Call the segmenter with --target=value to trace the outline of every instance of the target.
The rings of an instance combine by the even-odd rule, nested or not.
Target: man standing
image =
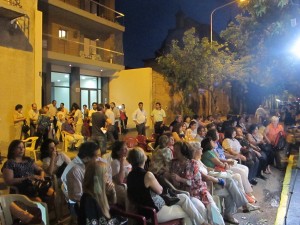
[[[114,128],[115,120],[115,116],[113,112],[110,108],[110,105],[109,104],[105,104],[105,114],[110,121],[111,123],[112,124],[108,125],[107,130],[107,136],[109,141],[114,142],[115,142],[115,139],[113,133],[114,135],[115,127]]]
[[[133,121],[135,122],[138,135],[146,135],[145,132],[145,125],[147,121],[147,116],[146,112],[143,108],[143,102],[139,102],[138,104],[139,108],[133,113]]]
[[[73,144],[71,143],[75,143],[75,147],[77,150],[79,146],[83,143],[84,137],[81,135],[75,133],[75,130],[73,126],[74,118],[75,117],[70,116],[67,120],[67,122],[63,123],[62,126],[62,131],[66,132],[65,139],[66,142],[69,143],[68,146],[69,147]]]
[[[104,154],[106,153],[107,145],[106,130],[107,131],[106,127],[110,124],[112,123],[104,113],[104,108],[103,104],[99,104],[97,108],[97,112],[94,112],[91,117],[93,122],[92,129],[92,134],[91,139],[97,141],[98,143],[102,154]]]
[[[116,106],[114,102],[111,102],[110,105],[112,111],[113,111],[115,118],[115,123],[113,124],[114,126],[114,132],[113,134],[115,139],[118,140],[119,127],[120,115],[120,110]]]
[[[63,114],[65,118],[66,118],[69,112],[68,111],[64,106],[64,103],[60,103],[60,110]]]
[[[97,110],[98,104],[95,102],[93,102],[92,105],[92,109],[90,109],[88,114],[89,124],[90,133],[92,133],[92,114],[96,112],[97,112]]]
[[[160,102],[156,102],[155,107],[151,114],[151,119],[154,125],[154,133],[157,134],[162,134],[163,132],[163,128],[165,124],[166,116],[165,112],[161,107],[161,106]]]
[[[37,104],[35,103],[33,103],[31,108],[28,113],[30,121],[30,137],[35,136],[36,131],[37,127],[37,123],[39,115],[39,111],[37,109]]]
[[[53,100],[51,104],[47,105],[49,108],[49,112],[51,121],[53,122],[53,126],[55,130],[55,134],[57,130],[57,118],[56,120],[57,109],[56,104],[57,104],[56,100]]]

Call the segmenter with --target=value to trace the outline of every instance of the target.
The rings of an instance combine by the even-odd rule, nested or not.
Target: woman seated
[[[248,212],[249,210],[248,206],[244,203],[246,202],[247,203],[248,201],[245,196],[243,191],[239,189],[239,188],[236,181],[234,180],[233,176],[230,175],[225,178],[219,178],[208,175],[208,170],[210,170],[211,169],[207,167],[201,162],[202,152],[201,144],[196,142],[195,143],[191,143],[194,152],[193,157],[196,161],[198,164],[199,169],[203,178],[203,180],[213,182],[216,186],[217,190],[221,190],[223,191],[218,192],[214,192],[218,195],[222,197],[225,197],[224,202],[225,200],[225,215],[233,215],[231,214],[235,212],[235,207],[237,207],[242,204],[243,208],[243,212]],[[236,220],[232,217],[226,218],[225,216],[225,220],[229,220],[231,223],[234,222],[239,222]],[[213,142],[209,143],[206,138],[206,144],[213,144]],[[225,190],[225,194],[224,191],[222,190]]]
[[[43,163],[43,168],[46,173],[51,176],[55,174],[57,178],[60,178],[63,172],[66,167],[71,161],[69,157],[64,153],[62,152],[58,152],[56,148],[56,142],[52,139],[46,139],[42,144],[40,149],[41,153],[41,159]]]
[[[166,171],[167,172],[168,172],[169,164],[173,157],[173,153],[172,152],[168,146],[169,142],[169,138],[165,135],[161,135],[159,139],[159,144],[157,148],[154,151],[152,155],[152,159],[150,165],[149,170],[158,177],[163,177]]]
[[[153,173],[148,171],[144,170],[144,166],[147,158],[143,150],[136,146],[133,150],[129,151],[127,159],[131,164],[133,168],[129,174],[127,180],[127,185],[128,187],[127,192],[129,200],[137,207],[140,205],[151,207],[156,209],[157,213],[158,222],[160,223],[180,218],[184,218],[186,224],[189,225],[193,223],[198,224],[208,225],[205,218],[205,211],[201,211],[202,207],[196,207],[191,201],[187,195],[183,194],[178,194],[177,197],[181,200],[174,205],[170,206],[166,206],[165,201],[158,195],[162,194],[163,190],[162,186],[158,182]],[[202,203],[199,201],[200,205]]]
[[[197,142],[201,142],[205,137],[206,133],[206,128],[200,125],[201,126],[198,126],[197,130],[197,134],[195,138],[195,139]]]
[[[258,127],[257,124],[252,124],[249,128],[247,136],[247,138],[249,142],[255,151],[261,155],[258,155],[261,165],[259,169],[259,173],[263,172],[267,174],[271,173],[270,167],[270,163],[271,165],[274,158],[274,155],[271,149],[271,145],[267,144],[264,140],[263,135],[259,133]]]
[[[126,189],[123,184],[127,182],[126,181],[128,175],[132,168],[131,164],[126,160],[127,152],[128,151],[126,143],[123,141],[115,141],[112,146],[112,151],[111,155],[112,159],[111,165],[112,171],[112,179],[115,185],[115,187],[117,195],[117,201],[119,205],[126,206]]]
[[[204,148],[202,145],[203,151],[202,161],[207,167],[214,168],[218,171],[220,167],[223,170],[229,170],[233,171],[234,179],[238,181],[239,188],[242,192],[247,194],[246,197],[250,203],[255,202],[255,198],[252,194],[253,190],[250,183],[248,179],[248,174],[249,170],[246,166],[239,164],[234,159],[235,157],[225,152],[224,150],[218,141],[219,137],[217,130],[209,130],[207,133],[207,138],[211,138],[214,142],[213,146],[208,145]],[[237,174],[241,176],[237,176]]]
[[[256,185],[257,184],[257,180],[254,178],[257,177],[262,179],[266,179],[263,176],[258,174],[259,164],[260,164],[255,152],[251,147],[250,144],[244,135],[243,132],[242,128],[238,127],[235,128],[236,134],[236,138],[239,142],[241,146],[240,150],[242,154],[242,155],[246,157],[246,160],[241,163],[249,168],[249,172],[248,177],[249,181],[252,185]]]
[[[196,122],[192,120],[190,123],[189,127],[186,131],[185,140],[188,141],[195,141],[195,140],[197,133],[197,124]]]
[[[34,161],[34,160],[28,157],[25,157],[25,148],[24,143],[20,140],[13,140],[10,144],[8,148],[7,160],[3,166],[1,171],[2,171],[4,180],[7,185],[14,186],[18,188],[19,194],[27,195],[31,200],[40,202],[44,201],[51,204],[53,206],[54,195],[54,191],[50,186],[41,185],[42,180],[43,182],[45,173]],[[15,216],[29,224],[36,224],[40,219],[35,215],[31,213],[26,212],[27,209],[22,205],[20,205],[16,202],[13,202],[10,206],[10,210],[13,216]],[[39,185],[41,188],[37,188]],[[47,182],[46,182],[48,184],[52,184]]]
[[[107,197],[110,197],[112,204],[116,203],[116,192],[113,183],[108,181],[107,167],[106,163],[99,161],[95,162],[93,161],[87,165],[84,177],[83,186],[83,193],[80,202],[80,206],[78,214],[78,225],[88,225],[92,224],[99,225],[106,225],[110,224],[111,216],[109,212],[109,201]]]
[[[172,136],[176,142],[179,141],[184,141],[185,137],[185,133],[184,133],[183,128],[184,124],[181,123],[177,123],[176,126],[175,124],[172,132]]]
[[[37,165],[34,160],[30,158],[25,156],[25,148],[24,143],[20,140],[13,140],[10,144],[8,148],[7,161],[2,168],[3,177],[6,184],[12,186],[16,186],[20,194],[23,194],[35,201],[45,201],[50,196],[54,196],[54,190],[48,186],[44,186],[43,189],[37,189],[40,183],[45,180],[44,178],[45,174],[42,168]]]

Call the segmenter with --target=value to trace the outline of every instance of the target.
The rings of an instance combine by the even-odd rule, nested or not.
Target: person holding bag
[[[20,140],[13,140],[10,144],[8,150],[7,158],[7,162],[3,165],[2,170],[4,180],[6,184],[12,186],[16,186],[20,194],[23,194],[30,198],[34,201],[47,201],[51,199],[54,195],[54,191],[51,187],[51,182],[45,179],[45,174],[42,168],[37,165],[34,160],[30,158],[25,156],[25,148],[24,143]]]

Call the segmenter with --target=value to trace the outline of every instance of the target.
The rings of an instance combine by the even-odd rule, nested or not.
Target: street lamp
[[[239,2],[243,2],[246,0],[236,0],[232,1],[223,5],[220,6],[216,8],[211,12],[210,17],[210,39],[211,45],[212,47],[213,35],[213,14],[218,10],[230,5],[235,3],[236,2],[241,1]]]

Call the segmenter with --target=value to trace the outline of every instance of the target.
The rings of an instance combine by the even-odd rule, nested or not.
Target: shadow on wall
[[[14,23],[12,24],[10,20],[2,18],[0,18],[0,28],[1,26],[0,33],[0,46],[4,46],[4,47],[17,49],[31,52],[34,50],[33,49],[27,38],[23,32],[18,25]]]

